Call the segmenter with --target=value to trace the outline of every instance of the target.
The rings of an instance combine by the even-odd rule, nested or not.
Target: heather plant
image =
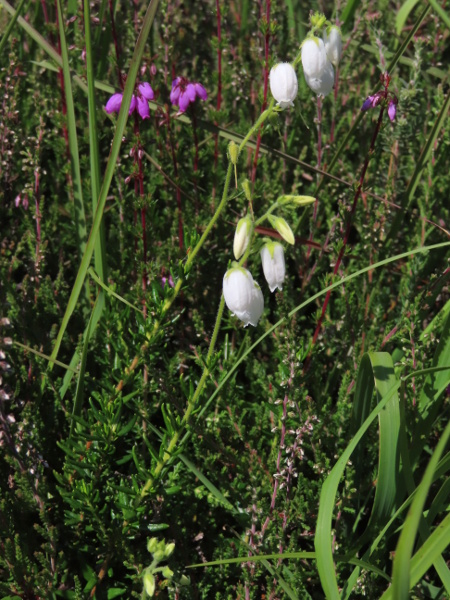
[[[450,356],[449,237],[450,206],[448,57],[450,22],[442,4],[358,2],[306,6],[296,0],[249,2],[151,0],[147,3],[91,2],[0,2],[0,228],[0,593],[4,599],[35,598],[293,598],[446,598],[450,596],[449,439]]]

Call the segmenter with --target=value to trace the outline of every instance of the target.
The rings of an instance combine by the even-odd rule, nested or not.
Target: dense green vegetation
[[[0,596],[6,600],[116,598],[233,599],[448,598],[450,594],[449,545],[450,241],[449,19],[445,3],[367,1],[305,5],[297,0],[186,0],[50,2],[0,0]],[[335,86],[319,97],[310,89],[300,44],[313,34],[331,36],[331,25],[340,25],[343,45],[340,64],[325,55]],[[222,292],[224,275],[238,259],[262,289],[249,287],[253,325],[247,326],[227,308]],[[287,276],[272,294],[262,271],[260,250],[269,240],[283,245]],[[279,62],[291,62],[298,79],[298,94],[291,69],[276,88],[268,73]],[[236,225],[246,215],[248,231],[233,249]],[[241,289],[233,275],[229,302],[241,302]],[[293,95],[278,107],[268,84],[275,93]]]

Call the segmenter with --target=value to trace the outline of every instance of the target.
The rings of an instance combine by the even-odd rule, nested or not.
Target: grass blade
[[[442,546],[441,534],[447,530],[448,524],[446,523],[443,531],[439,530],[434,539],[425,546],[425,550],[416,560],[413,565],[411,560],[416,537],[425,503],[433,477],[441,456],[450,438],[450,423],[448,423],[430,460],[422,480],[416,493],[403,527],[397,546],[394,559],[392,585],[382,596],[382,600],[387,600],[391,598],[398,600],[408,599],[410,589],[424,574],[429,567],[428,561],[431,556],[437,556]],[[445,544],[444,549],[450,542],[448,535],[444,540]],[[414,580],[410,579],[414,565]],[[424,572],[422,569],[428,565]]]
[[[95,80],[93,66],[93,52],[91,36],[91,29],[90,25],[91,21],[89,0],[84,0],[84,15],[87,77],[88,89],[89,140],[90,156],[90,173],[93,215],[96,211],[101,184],[100,177],[100,165],[98,141],[98,132],[96,114],[95,89]],[[103,282],[106,278],[106,253],[104,224],[102,220],[100,227],[99,234],[95,241],[94,256],[96,270]],[[104,294],[101,294],[100,301],[104,302]]]
[[[64,29],[64,23],[60,0],[57,0],[58,21],[61,49],[61,53],[64,84],[64,92],[66,101],[67,113],[67,120],[69,147],[73,184],[74,208],[74,219],[76,226],[80,257],[84,254],[86,246],[87,234],[86,221],[83,197],[77,134],[75,113],[70,72],[69,59],[67,46]]]
[[[121,145],[126,123],[128,118],[128,112],[140,63],[143,55],[145,46],[158,5],[160,0],[151,0],[144,18],[142,28],[137,41],[131,62],[123,94],[121,109],[118,117],[116,129],[106,170],[92,227],[81,263],[69,300],[55,343],[51,358],[57,357],[63,336],[71,316],[74,311],[89,267],[97,236],[99,231],[107,196],[112,180]]]

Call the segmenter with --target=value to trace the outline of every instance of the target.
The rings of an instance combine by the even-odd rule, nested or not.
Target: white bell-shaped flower
[[[285,262],[283,246],[277,242],[268,242],[261,250],[261,259],[265,278],[269,286],[271,293],[277,288],[281,291],[285,276]]]
[[[305,72],[305,78],[306,82],[310,89],[318,95],[325,96],[329,94],[332,90],[334,85],[335,78],[333,66],[328,60],[324,69],[319,77],[310,77]]]
[[[312,37],[304,41],[301,48],[301,57],[303,69],[305,77],[314,78],[320,78],[320,77],[326,66],[327,62],[329,62],[326,52],[324,43],[322,39],[316,37]]]
[[[336,68],[342,56],[342,38],[340,30],[337,26],[331,26],[328,30],[326,29],[324,30],[323,37],[326,53],[329,60]]]
[[[279,63],[272,68],[270,72],[270,89],[273,96],[277,101],[277,105],[284,109],[293,106],[293,101],[297,95],[298,87],[298,82],[295,70],[290,63]]]
[[[223,292],[226,304],[230,311],[243,322],[245,327],[249,324],[256,326],[264,310],[264,300],[262,292],[259,286],[254,280],[250,272],[246,269],[242,267],[233,267],[226,272],[223,281]]]

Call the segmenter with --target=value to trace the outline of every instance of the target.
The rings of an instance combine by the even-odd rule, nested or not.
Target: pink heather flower
[[[148,102],[149,101],[154,99],[154,94],[153,90],[148,82],[145,82],[138,85],[138,89],[136,94],[132,96],[129,111],[130,116],[134,111],[136,109],[142,120],[150,117]],[[114,112],[119,113],[121,106],[123,97],[123,93],[114,93],[109,99],[105,107],[106,112],[110,114]]]
[[[397,109],[397,97],[396,99],[395,97],[390,100],[389,101],[387,110],[390,121],[393,122],[395,118]]]
[[[173,288],[175,285],[171,274],[169,277],[163,276],[161,280],[163,289],[165,288],[166,283],[171,287]]]
[[[178,77],[172,81],[172,89],[170,95],[170,100],[173,106],[178,106],[180,114],[186,111],[190,103],[196,102],[195,101],[198,96],[202,100],[206,100],[208,96],[205,88],[199,83],[189,82],[185,77]]]

